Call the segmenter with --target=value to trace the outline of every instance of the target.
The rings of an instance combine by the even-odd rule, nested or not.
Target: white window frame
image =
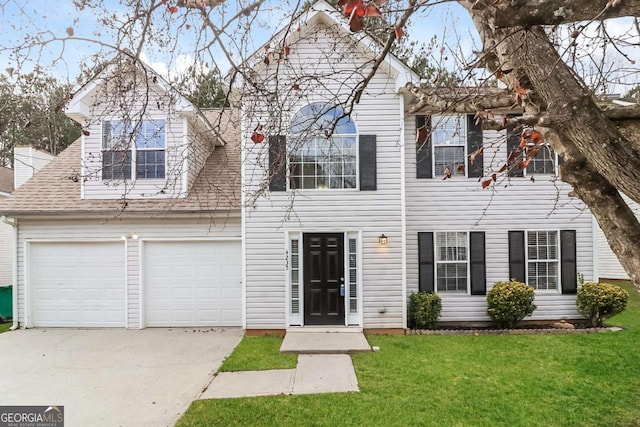
[[[531,162],[523,171],[523,176],[534,176],[538,175],[545,176],[559,176],[559,167],[558,160],[559,158],[557,153],[551,148],[549,144],[545,142],[540,147],[540,151],[545,151],[548,153],[551,149],[552,156],[553,168],[553,172],[544,173],[529,171],[529,166],[531,166]],[[523,160],[526,159],[527,153],[523,148],[522,152]],[[536,160],[537,156],[531,159],[532,162]],[[539,151],[538,156],[541,154]]]
[[[471,282],[470,275],[470,235],[468,231],[450,230],[444,231],[435,231],[433,236],[434,252],[434,269],[435,276],[434,287],[434,291],[440,294],[455,295],[470,295],[471,288],[470,283]],[[466,265],[466,277],[467,281],[466,286],[466,291],[438,290],[438,265],[443,264],[460,264],[464,262]],[[439,234],[445,234],[448,233],[461,233],[465,234],[466,254],[466,261],[454,260],[448,260],[442,261],[438,260],[439,256],[438,237]]]
[[[113,118],[115,119],[102,120],[101,125],[101,164],[104,160],[104,153],[117,151],[125,153],[130,153],[130,178],[102,178],[103,181],[124,180],[129,181],[144,180],[142,181],[157,180],[165,181],[167,178],[167,139],[167,119],[161,119],[150,118],[139,121],[141,126],[148,122],[162,123],[164,135],[164,146],[161,150],[155,147],[151,148],[142,148],[137,146],[138,130],[133,138],[129,140],[128,135],[124,146],[119,147],[122,143],[116,144],[109,148],[106,145],[105,124],[108,122],[117,122],[126,123],[126,120]],[[137,172],[137,155],[138,151],[164,151],[164,176],[160,177],[146,178],[138,177]]]
[[[327,138],[320,135],[308,135],[303,141],[299,141],[301,135],[289,133],[287,136],[287,162],[286,175],[287,191],[293,191],[313,192],[318,191],[343,191],[352,192],[359,191],[359,179],[360,175],[359,164],[359,133],[357,125],[354,119],[350,115],[350,120],[355,128],[356,133],[336,133]],[[294,188],[291,184],[292,176],[291,172],[293,163],[291,160],[292,154],[313,140],[317,148],[317,143],[322,140],[329,141],[335,138],[354,138],[355,164],[355,183],[354,187],[348,188],[332,188],[329,186],[319,188],[317,185],[318,174],[313,175],[316,182],[316,187],[312,188]],[[300,107],[292,117],[292,121],[298,112],[310,105],[323,103],[327,105],[333,105],[329,102],[319,101],[317,102],[310,102]],[[302,182],[305,178],[305,174],[297,175]],[[341,176],[344,183],[344,168]],[[335,105],[333,107],[340,107]]]
[[[436,147],[463,147],[463,155],[461,163],[464,167],[464,175],[459,173],[457,168],[458,164],[455,165],[451,171],[452,177],[457,177],[464,178],[468,177],[467,162],[467,148],[468,144],[467,137],[467,130],[466,115],[431,115],[432,136],[431,139],[432,169],[434,178],[443,177],[445,172],[439,173],[436,169]],[[442,129],[442,124],[448,124],[451,120],[455,121],[455,130],[457,141],[448,141],[443,144],[437,144],[436,140],[438,133],[438,129]],[[447,129],[453,129],[452,126]]]
[[[561,253],[560,230],[539,230],[525,230],[525,274],[526,284],[534,289],[536,293],[547,294],[561,294],[561,259],[560,257]],[[554,259],[549,258],[545,259],[529,259],[529,233],[555,233],[556,237],[556,258]],[[556,289],[539,289],[531,285],[530,281],[529,268],[529,263],[537,263],[543,262],[547,263],[554,262],[557,264]]]

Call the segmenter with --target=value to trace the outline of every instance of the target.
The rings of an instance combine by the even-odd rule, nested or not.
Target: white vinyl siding
[[[629,277],[616,256],[610,247],[604,234],[594,219],[594,225],[597,230],[596,234],[598,251],[599,273],[599,277],[603,279],[629,279]],[[640,221],[640,204],[634,202],[625,195],[622,195],[625,201],[635,214]]]
[[[68,219],[43,219],[39,220],[21,219],[19,229],[18,264],[18,317],[22,327],[24,326],[25,304],[25,240],[46,243],[52,241],[73,243],[79,241],[118,240],[123,247],[122,235],[127,238],[126,265],[126,300],[127,328],[137,328],[141,326],[142,305],[141,300],[142,296],[141,283],[142,273],[141,269],[140,248],[141,242],[146,239],[167,240],[213,240],[218,239],[240,241],[241,236],[239,212],[235,214],[222,214],[205,218],[197,217],[180,219],[156,218],[150,220],[126,218],[126,217],[98,219],[76,219],[72,221]],[[134,233],[140,238],[136,240],[129,237]],[[123,259],[125,253],[122,248]]]
[[[14,242],[13,227],[1,221],[0,222],[0,286],[6,286],[12,284],[13,279],[12,275],[13,250]],[[4,198],[0,196],[0,201]]]
[[[593,238],[591,214],[577,198],[568,197],[571,187],[549,175],[536,175],[535,183],[527,178],[512,178],[494,190],[482,189],[477,179],[428,180],[416,178],[415,119],[409,115],[405,122],[406,189],[407,255],[407,295],[418,291],[418,232],[426,231],[445,232],[453,230],[484,231],[485,237],[487,291],[498,281],[509,280],[508,247],[508,230],[532,230],[532,224],[544,224],[544,229],[559,230],[567,229],[576,230],[577,272],[584,274],[586,280],[593,280]],[[443,306],[441,321],[489,321],[486,311],[486,295],[453,295],[442,293]],[[580,318],[575,306],[575,295],[564,295],[552,293],[535,295],[537,308],[532,319]],[[497,170],[506,162],[506,131],[484,130],[485,149],[483,159],[485,168]]]
[[[394,93],[395,81],[383,68],[373,78],[351,115],[360,135],[377,135],[377,191],[357,191],[269,192],[267,196],[258,197],[268,173],[268,143],[255,144],[248,139],[259,118],[265,123],[273,106],[247,101],[243,115],[247,120],[243,125],[245,199],[247,207],[245,212],[246,246],[247,328],[286,328],[289,296],[286,284],[289,280],[286,253],[291,248],[285,232],[359,233],[361,243],[359,289],[362,302],[357,324],[366,328],[403,328],[402,247],[401,154],[401,98]],[[339,105],[363,76],[353,72],[370,59],[360,56],[358,47],[347,44],[357,40],[333,32],[323,25],[304,27],[298,41],[294,44],[277,80],[281,87],[289,87],[300,73],[309,74],[311,64],[318,75],[348,76],[305,87],[303,98],[291,97],[291,104],[283,107],[292,114],[311,102],[332,102]],[[272,73],[275,67],[270,66],[260,72],[266,84],[276,81]],[[381,248],[377,237],[383,233],[389,237],[389,244]],[[285,117],[282,122],[289,123],[291,117]],[[350,53],[347,57],[342,54],[346,48]],[[286,76],[289,69],[292,78]]]

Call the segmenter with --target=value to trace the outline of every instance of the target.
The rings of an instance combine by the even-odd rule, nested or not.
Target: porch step
[[[371,347],[363,333],[361,328],[289,328],[286,334],[280,349],[280,353],[311,354],[346,354],[358,352],[367,352],[372,351]]]

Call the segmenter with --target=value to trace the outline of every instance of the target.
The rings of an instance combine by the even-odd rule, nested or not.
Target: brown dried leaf
[[[492,179],[488,179],[482,182],[482,188],[484,189],[491,185],[492,181]]]
[[[475,161],[478,156],[483,154],[484,148],[485,147],[480,147],[480,148],[473,152],[469,157],[471,165],[474,165]]]
[[[529,164],[531,159],[526,159],[520,162],[519,161],[518,167],[520,170],[524,170]]]
[[[69,37],[73,37],[74,35],[74,29],[72,27],[68,27],[66,28],[66,32],[68,36]]]

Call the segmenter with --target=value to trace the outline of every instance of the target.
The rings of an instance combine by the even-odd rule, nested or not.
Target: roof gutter
[[[14,218],[10,219],[5,216],[1,216],[0,221],[11,226],[13,230],[12,267],[12,279],[13,283],[12,290],[12,317],[13,323],[10,329],[12,331],[17,329],[19,325],[17,313],[18,307],[18,268],[17,263],[18,259],[17,255],[18,239],[18,220]]]

